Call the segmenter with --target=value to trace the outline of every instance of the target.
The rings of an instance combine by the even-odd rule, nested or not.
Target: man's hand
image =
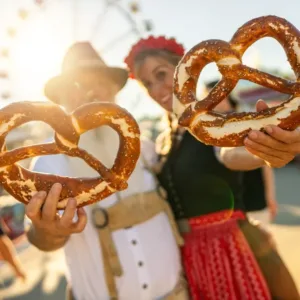
[[[59,183],[53,185],[48,195],[42,191],[34,195],[26,207],[26,214],[32,222],[31,232],[28,233],[29,238],[35,246],[43,250],[48,250],[50,251],[60,247],[64,244],[70,235],[74,233],[79,233],[83,231],[87,222],[87,217],[83,208],[76,209],[76,199],[69,199],[65,211],[61,217],[57,212],[57,205],[62,188]],[[73,220],[77,210],[78,219],[75,223]]]
[[[27,278],[27,277],[26,273],[22,270],[21,270],[17,272],[16,275],[16,276],[22,280],[24,282],[26,282]]]
[[[254,130],[250,132],[244,143],[247,150],[254,155],[262,159],[271,167],[279,168],[284,166],[290,162],[294,159],[295,155],[300,153],[300,128],[295,129],[297,130],[291,131],[284,130],[276,126],[272,125],[268,125],[265,129],[268,134],[258,131]],[[257,111],[259,111],[269,108],[263,100],[259,100],[256,105]]]

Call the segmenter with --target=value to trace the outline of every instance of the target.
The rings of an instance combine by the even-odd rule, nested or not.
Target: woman
[[[251,170],[261,167],[266,163],[272,166],[282,166],[294,158],[294,152],[299,151],[300,139],[298,132],[287,133],[274,126],[267,129],[270,136],[255,131],[251,132],[245,142],[246,148],[216,148],[202,144],[186,131],[173,125],[172,110],[172,87],[175,68],[184,53],[184,48],[173,39],[149,37],[140,41],[134,46],[125,60],[133,78],[142,83],[151,97],[169,113],[170,127],[168,134],[159,139],[162,145],[160,153],[160,168],[155,168],[160,185],[167,191],[167,199],[171,205],[185,240],[182,255],[191,295],[194,300],[203,299],[299,299],[299,295],[292,279],[277,253],[272,249],[267,236],[258,228],[250,224],[247,220],[242,199],[242,190],[241,173],[237,170]],[[286,146],[278,139],[287,134],[293,143]],[[219,104],[218,110],[225,109],[227,99]],[[265,108],[265,104],[260,102],[258,108]]]
[[[258,221],[264,225],[268,225],[275,218],[277,214],[277,208],[276,193],[274,173],[273,169],[266,165],[261,168],[249,171],[244,172],[242,176],[243,186],[243,201],[245,206],[245,210],[248,212],[247,216],[257,221]],[[229,94],[228,101],[225,101],[223,105],[224,106],[223,110],[228,111],[239,111],[239,102],[236,98]],[[214,86],[218,83],[218,80],[213,80],[205,84],[206,93],[210,92]]]

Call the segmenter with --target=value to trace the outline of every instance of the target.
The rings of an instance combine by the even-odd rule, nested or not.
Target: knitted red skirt
[[[182,249],[183,261],[188,282],[191,294],[193,300],[267,300],[272,299],[265,280],[261,272],[258,264],[245,238],[238,225],[237,220],[245,220],[245,214],[239,211],[223,211],[207,215],[190,219],[189,224],[191,229],[189,233],[184,234],[185,244]]]

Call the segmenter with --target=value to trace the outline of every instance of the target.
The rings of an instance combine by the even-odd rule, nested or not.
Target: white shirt
[[[181,269],[181,264],[179,250],[166,214],[160,213],[148,221],[128,229],[122,229],[113,232],[113,237],[120,259],[124,273],[121,277],[115,278],[120,300],[149,300],[160,299],[172,291],[178,280]],[[82,233],[72,235],[65,246],[65,254],[69,273],[67,277],[71,284],[76,300],[110,300],[105,282],[101,249],[99,246],[98,235],[92,224],[89,216],[91,211],[90,206],[86,206],[85,209],[88,215],[88,224]],[[74,171],[74,159],[61,155],[51,155],[38,158],[34,166],[35,171],[60,175],[78,177],[79,173],[83,176],[94,176],[93,171],[83,170],[81,166],[76,168],[80,173]],[[129,186],[126,190],[120,193],[121,198],[139,192],[155,190],[155,181],[152,175],[145,169],[141,160],[139,160],[133,173],[128,182]],[[150,141],[142,143],[142,152],[145,159],[149,162],[154,159],[155,148]],[[103,207],[110,206],[118,200],[114,194],[96,204]],[[98,152],[103,150],[103,145],[98,142],[96,147],[92,144],[87,150],[95,156]],[[95,141],[90,134],[88,138],[89,142]]]

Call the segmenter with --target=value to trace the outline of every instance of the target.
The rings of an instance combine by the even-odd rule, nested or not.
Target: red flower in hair
[[[151,49],[158,49],[170,51],[170,52],[178,55],[179,56],[183,56],[184,54],[184,48],[182,44],[177,43],[175,39],[173,38],[168,39],[163,36],[156,37],[152,36],[150,36],[146,39],[140,39],[131,49],[128,55],[124,60],[128,67],[130,72],[130,73],[129,77],[134,78],[133,73],[133,69],[135,57],[140,53],[146,50]]]

